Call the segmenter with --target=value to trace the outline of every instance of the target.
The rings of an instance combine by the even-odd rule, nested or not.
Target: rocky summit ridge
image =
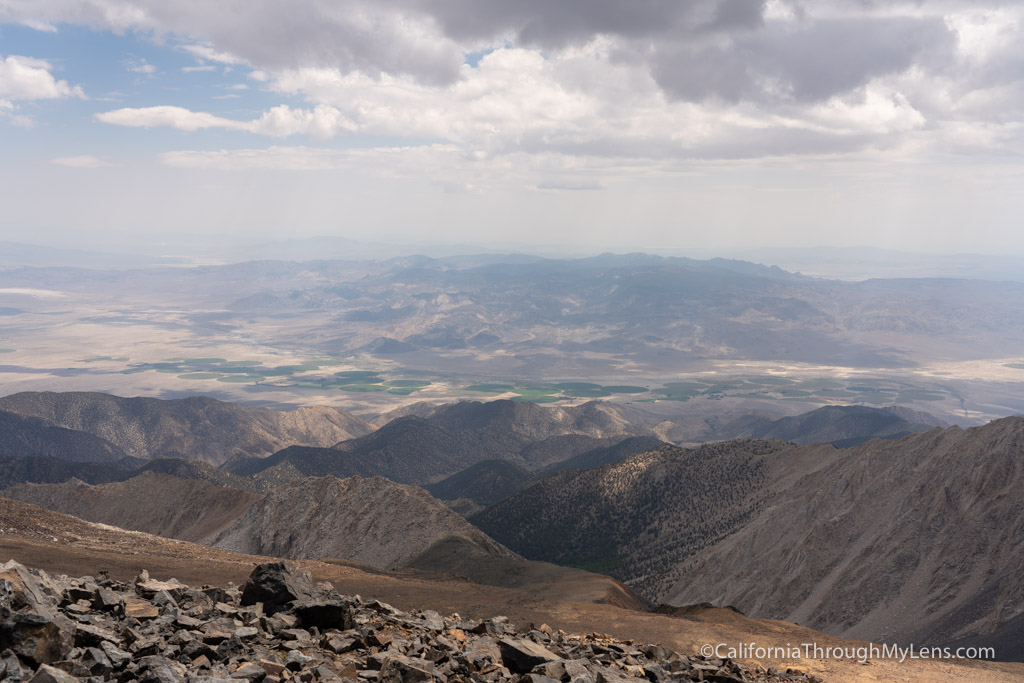
[[[287,562],[258,564],[243,587],[191,587],[174,580],[152,580],[144,570],[129,584],[102,577],[67,578],[29,569],[13,560],[0,567],[0,679],[38,683],[71,683],[81,681],[140,681],[144,683],[208,683],[238,681],[349,681],[389,683],[461,682],[486,683],[606,683],[699,681],[817,681],[816,676],[745,666],[730,660],[681,655],[656,645],[640,645],[598,634],[572,635],[543,625],[520,632],[504,617],[468,621],[455,613],[445,618],[433,610],[402,612],[383,602],[339,595],[329,584],[313,584],[309,575]]]

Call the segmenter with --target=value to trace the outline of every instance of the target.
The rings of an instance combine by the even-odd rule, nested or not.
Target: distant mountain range
[[[414,256],[383,261],[259,261],[220,266],[105,271],[65,268],[11,268],[0,272],[0,287],[50,289],[69,295],[123,299],[126,293],[194,313],[159,322],[200,336],[252,329],[257,321],[272,322],[274,347],[311,349],[337,356],[364,354],[423,368],[525,376],[593,376],[627,362],[650,373],[705,368],[713,361],[742,360],[813,363],[851,367],[912,367],[932,358],[964,360],[1016,356],[1024,327],[1024,283],[942,279],[879,279],[856,282],[816,279],[740,260],[669,258],[642,254],[606,255],[580,259],[544,259],[533,257],[489,255],[435,259]]]
[[[626,421],[613,404],[590,402],[579,406],[549,408],[526,402],[495,401],[487,403],[461,402],[437,407],[427,417],[403,416],[392,420],[368,435],[338,443],[331,448],[289,447],[266,458],[250,458],[227,464],[224,469],[237,475],[252,476],[279,483],[306,476],[384,476],[401,483],[426,484],[454,474],[484,460],[496,459],[510,462],[529,471],[538,471],[552,464],[610,444],[609,439],[617,440],[648,432]]]
[[[851,447],[875,438],[892,439],[929,430],[934,427],[948,427],[947,423],[929,414],[908,409],[901,406],[892,406],[879,409],[861,406],[826,406],[804,414],[772,420],[768,418],[753,416],[741,417],[714,429],[714,438],[723,440],[737,438],[779,439],[799,444],[827,443],[841,448]]]
[[[139,459],[162,457],[182,457],[219,465],[234,458],[248,456],[263,457],[291,444],[328,445],[368,433],[370,425],[346,411],[322,406],[301,408],[288,412],[224,402],[205,397],[168,400],[149,398],[124,398],[96,392],[24,392],[0,398],[0,410],[28,418],[36,418],[50,425],[77,432],[81,441],[92,435],[91,450],[106,448],[110,454],[101,458],[68,455],[74,451],[55,447],[28,449],[33,455],[64,454],[61,459],[113,460],[127,456]],[[12,450],[17,451],[11,430],[0,431],[0,450],[10,443]],[[67,433],[51,430],[36,437],[53,441],[60,433],[69,438]]]

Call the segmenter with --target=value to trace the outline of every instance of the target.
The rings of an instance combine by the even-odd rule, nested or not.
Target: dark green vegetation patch
[[[647,393],[648,389],[645,387],[626,385],[609,385],[602,387],[604,391],[617,394],[634,394]]]
[[[515,388],[513,385],[503,384],[483,383],[485,384],[476,384],[463,388],[467,391],[486,393],[502,393],[511,391]]]

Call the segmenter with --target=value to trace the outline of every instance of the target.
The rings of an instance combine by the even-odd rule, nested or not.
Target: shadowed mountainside
[[[839,448],[847,448],[876,438],[894,439],[914,433],[921,433],[936,427],[946,427],[950,425],[929,414],[899,406],[880,408],[861,406],[825,406],[804,414],[772,420],[767,418],[753,416],[740,418],[725,424],[714,432],[715,437],[723,440],[737,438],[779,439],[805,445],[826,442]]]
[[[210,541],[213,546],[235,551],[292,558],[341,558],[382,568],[399,568],[443,538],[458,536],[489,553],[516,558],[514,553],[489,538],[420,488],[398,484],[381,477],[340,479],[324,477],[296,481],[274,489]]]
[[[736,441],[689,450],[667,446],[592,470],[570,470],[551,476],[472,517],[471,521],[495,539],[530,558],[597,569],[621,579],[648,599],[658,598],[679,562],[744,526],[761,504],[767,475],[763,461],[766,454],[783,452],[793,447],[782,442]]]
[[[72,462],[93,462],[114,463],[127,457],[127,453],[109,441],[85,432],[65,428],[45,419],[0,410],[0,455],[24,457],[46,457]]]
[[[198,480],[187,480],[165,474],[148,472],[122,482],[92,485],[76,480],[55,484],[23,484],[3,490],[4,496],[91,521],[187,541],[202,542],[209,536],[218,532],[246,511],[260,496],[247,492]]]
[[[75,478],[86,482],[95,484],[122,480],[131,476],[131,470],[126,470],[120,463],[112,464],[88,462],[70,462],[53,458],[33,456],[24,457],[0,456],[0,489],[23,483],[59,483]]]
[[[548,408],[529,403],[502,400],[484,403],[461,402],[439,406],[426,419],[412,415],[396,418],[366,436],[339,443],[332,448],[289,447],[264,459],[247,459],[228,464],[225,469],[241,476],[258,476],[276,484],[304,476],[384,476],[400,483],[423,484],[437,481],[484,460],[501,459],[528,470],[540,469],[559,459],[566,459],[608,444],[603,439],[641,434],[647,431],[626,421],[614,406],[596,402],[565,408]]]
[[[569,469],[590,469],[621,460],[631,455],[650,450],[666,444],[655,437],[641,436],[621,439],[611,438],[601,440],[612,444],[597,447],[566,459],[559,460],[553,456],[543,460],[555,462],[536,474],[511,462],[499,460],[488,460],[480,462],[442,480],[424,487],[437,498],[449,501],[460,499],[470,500],[482,506],[492,505],[546,476]],[[565,447],[562,441],[578,437],[552,437],[527,448],[526,452],[533,454],[540,449],[548,450],[561,449],[564,457]]]
[[[954,427],[892,441],[874,441],[846,451],[791,454],[773,476],[772,501],[745,528],[689,560],[677,582],[662,594],[675,605],[694,602],[696,598],[734,605],[748,614],[788,619],[843,636],[907,642],[947,642],[979,636],[1007,637],[1024,613],[1024,481],[1024,418],[1007,418],[966,430]],[[999,657],[1023,659],[1019,637],[1014,648],[1000,650]]]
[[[146,459],[167,456],[201,460],[216,466],[237,457],[262,457],[293,444],[325,446],[370,432],[370,425],[346,411],[322,406],[303,407],[291,412],[279,411],[220,401],[205,397],[165,400],[149,398],[125,398],[94,392],[24,392],[0,398],[0,409],[24,416],[41,418],[61,427],[87,433],[106,440],[133,457]]]
[[[692,449],[664,448],[594,470],[565,472],[528,488],[470,519],[493,537],[529,557],[600,568],[617,577],[653,603],[734,605],[748,615],[793,621],[837,635],[891,642],[985,643],[989,637],[1009,644],[1024,612],[1024,498],[1024,418],[1006,418],[973,429],[941,428],[895,440],[874,440],[846,450],[824,445],[800,446],[774,441],[730,441]],[[999,657],[1024,659],[1024,649],[1009,646]]]

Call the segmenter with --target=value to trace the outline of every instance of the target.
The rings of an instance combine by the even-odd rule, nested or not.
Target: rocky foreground
[[[402,612],[382,602],[338,595],[329,584],[313,585],[308,575],[285,562],[258,565],[243,587],[189,587],[178,582],[153,580],[143,571],[131,585],[106,578],[51,576],[12,561],[0,567],[0,680],[42,683],[81,681],[138,681],[154,683],[237,681],[342,681],[412,683],[455,681],[537,683],[609,683],[691,681],[818,681],[811,675],[742,666],[734,661],[683,655],[656,645],[639,645],[597,634],[571,635],[542,625],[519,633],[504,616],[474,622],[429,611]]]

